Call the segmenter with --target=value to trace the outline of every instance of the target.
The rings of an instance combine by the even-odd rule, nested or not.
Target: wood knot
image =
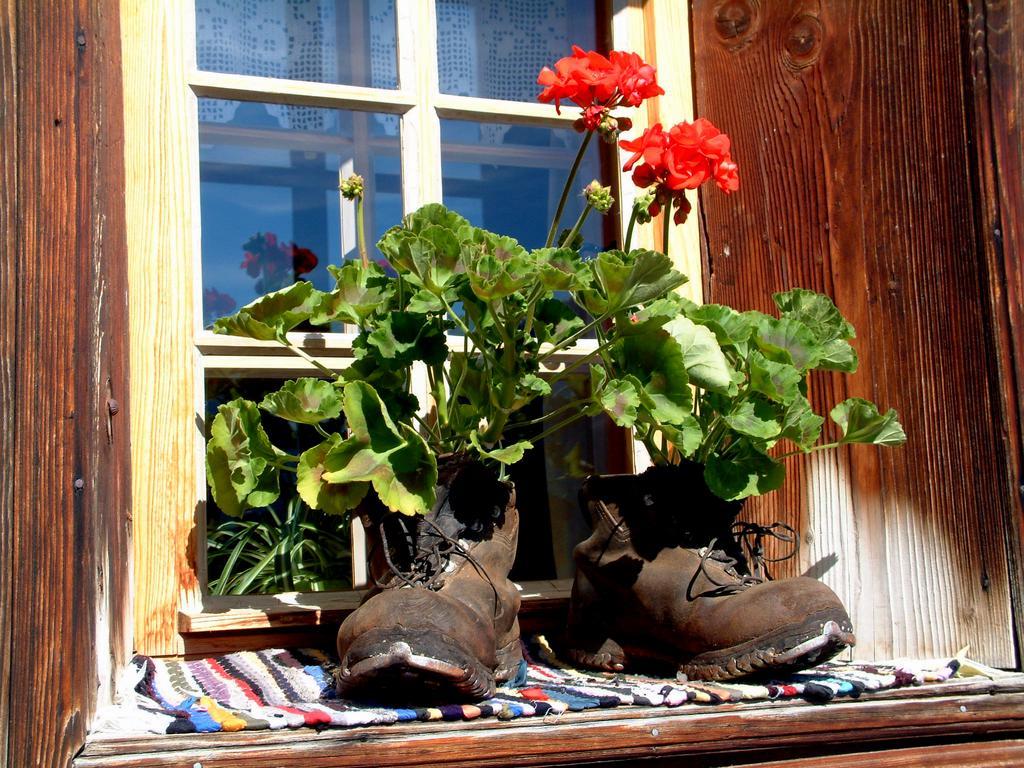
[[[818,59],[824,34],[824,30],[820,21],[816,16],[809,14],[801,14],[794,19],[789,28],[784,41],[786,63],[793,68],[800,68],[807,67]]]
[[[720,39],[732,49],[748,41],[752,34],[756,19],[756,10],[748,0],[727,0],[717,7],[714,16],[715,29]]]

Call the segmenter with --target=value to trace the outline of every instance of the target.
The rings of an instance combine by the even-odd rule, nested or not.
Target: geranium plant
[[[595,134],[613,143],[632,123],[613,112],[661,94],[654,69],[634,54],[614,51],[608,56],[575,48],[572,54],[539,74],[543,102],[571,101],[583,110],[575,128],[584,134],[543,247],[529,250],[511,238],[483,230],[438,204],[426,205],[386,232],[377,244],[389,270],[369,260],[360,224],[360,260],[329,267],[337,287],[325,293],[302,281],[272,292],[213,324],[217,332],[280,342],[314,366],[320,375],[290,380],[259,404],[239,398],[218,408],[207,449],[208,480],[217,504],[229,514],[270,503],[278,496],[280,471],[296,472],[298,493],[310,507],[340,514],[355,508],[371,491],[391,510],[406,514],[426,513],[434,503],[440,456],[468,457],[503,468],[521,459],[537,440],[585,416],[605,412],[619,425],[634,428],[657,462],[691,458],[704,463],[710,488],[725,498],[739,498],[779,486],[783,474],[773,445],[786,438],[802,450],[813,450],[822,424],[806,400],[806,373],[816,367],[852,371],[857,359],[847,341],[854,332],[826,297],[800,290],[777,296],[782,318],[687,302],[674,293],[686,280],[664,253],[631,247],[634,229],[662,213],[665,228],[684,219],[690,207],[685,192],[713,180],[727,194],[739,187],[728,138],[706,120],[679,123],[667,131],[656,125],[621,146],[632,153],[625,165],[644,192],[633,207],[623,249],[582,258],[577,235],[589,214],[611,210],[610,189],[595,181],[585,187],[586,206],[575,224],[561,231],[561,218],[585,150]],[[323,325],[340,322],[355,328],[354,361],[338,374],[286,336],[301,323]],[[883,416],[866,401],[846,401],[832,410],[845,442],[896,443],[904,438],[893,411]],[[520,414],[529,403],[550,393],[553,382],[590,362],[591,396],[530,421]],[[270,444],[259,412],[316,427],[323,441],[300,455],[291,455]],[[590,332],[597,334],[597,350],[550,378],[541,375],[546,363]],[[419,403],[410,386],[415,368],[425,371],[431,403]],[[359,224],[363,206],[361,178],[344,182],[341,193],[356,201]]]

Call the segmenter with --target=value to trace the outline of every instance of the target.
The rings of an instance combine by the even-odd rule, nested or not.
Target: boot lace
[[[420,517],[418,524],[430,529],[427,535],[416,536],[415,552],[407,569],[394,562],[384,520],[378,523],[383,556],[391,574],[404,586],[425,588],[434,591],[441,589],[443,575],[448,572],[453,556],[463,557],[488,583],[493,591],[495,602],[495,616],[500,612],[500,595],[492,577],[460,540],[452,537],[433,521],[425,517]],[[377,588],[386,588],[389,584],[373,578]]]
[[[778,521],[767,526],[741,520],[730,528],[730,537],[739,545],[748,573],[741,573],[737,568],[741,562],[718,546],[720,537],[713,538],[708,545],[700,549],[701,560],[687,588],[687,598],[736,594],[773,578],[768,565],[793,558],[799,550],[799,534],[789,525]],[[767,558],[764,553],[764,542],[769,536],[792,546],[787,554],[774,558]],[[692,594],[698,577],[702,574],[715,587],[698,594]],[[715,570],[707,567],[710,560],[729,576],[729,580],[723,581],[716,578]]]

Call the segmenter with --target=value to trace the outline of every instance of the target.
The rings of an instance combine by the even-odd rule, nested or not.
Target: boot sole
[[[360,698],[392,703],[409,703],[416,699],[430,703],[441,701],[474,701],[488,698],[495,693],[496,683],[515,678],[523,659],[517,623],[496,653],[497,663],[494,671],[488,668],[451,638],[441,633],[388,628],[367,632],[356,641],[342,660],[336,682],[339,695],[348,698]]]
[[[829,660],[848,647],[855,645],[856,639],[850,628],[845,628],[830,614],[811,617],[798,628],[789,627],[733,647],[697,655],[678,665],[677,677],[681,680],[693,679],[719,681],[760,674],[784,674],[805,669]]]
[[[828,660],[856,642],[853,632],[839,623],[829,611],[810,616],[799,627],[788,627],[734,646],[698,654],[684,660],[643,647],[627,643],[621,644],[609,636],[596,652],[570,647],[566,653],[572,661],[582,666],[613,672],[623,671],[627,665],[666,670],[675,667],[678,680],[700,680],[719,681],[761,674],[785,674],[810,667]]]

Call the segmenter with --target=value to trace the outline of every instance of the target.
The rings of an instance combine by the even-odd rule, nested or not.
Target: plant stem
[[[356,202],[356,213],[357,235],[358,246],[362,265],[365,269],[369,264],[368,250],[366,244],[364,220],[364,195],[359,195]]]
[[[540,434],[530,439],[535,444],[574,422],[586,417],[586,413],[579,409],[575,414],[559,422],[545,430]]]
[[[277,341],[290,350],[295,354],[304,359],[325,374],[335,380],[339,379],[339,374],[326,367],[316,359],[307,353],[298,346],[285,339],[278,338]]]
[[[638,206],[634,203],[628,224],[623,247],[623,251],[629,254],[634,228],[638,214]]]
[[[571,244],[581,229],[585,221],[593,207],[591,203],[587,202],[581,214],[572,228],[560,245],[565,244]]]
[[[600,355],[612,345],[606,344],[601,346],[575,361],[549,380],[549,384],[553,385],[565,379],[574,371],[578,368],[593,361],[593,358]]]
[[[662,213],[663,217],[662,227],[663,239],[663,252],[666,257],[669,253],[669,242],[671,219],[671,213],[673,201],[670,197],[665,205]]]
[[[557,235],[559,225],[569,193],[588,145],[594,133],[589,131],[585,135],[567,178],[545,243],[545,247],[551,247]]]
[[[823,450],[825,450],[839,447],[844,444],[840,442],[834,442],[812,447],[807,450],[790,451],[774,457],[779,460],[798,455],[804,455]]]
[[[463,332],[464,336],[472,341],[476,349],[480,351],[482,357],[496,367],[498,366],[495,361],[489,357],[486,347],[477,339],[464,322],[461,317],[457,315],[443,296],[438,296],[449,315],[457,325]]]
[[[580,329],[545,352],[537,357],[538,361],[542,361],[554,354],[571,346],[590,330],[611,317],[611,313],[606,313],[594,318]]]
[[[331,435],[323,429],[321,425],[318,423],[313,425],[317,432],[326,439],[330,439]]]
[[[414,412],[413,418],[417,420],[427,433],[427,436],[433,440],[440,447],[443,443],[443,441],[438,433],[418,414]]]
[[[516,423],[510,426],[509,429],[518,429],[539,424],[561,414],[566,411],[572,409],[578,409],[580,406],[579,402],[573,400],[560,407],[541,416],[530,420]]]

